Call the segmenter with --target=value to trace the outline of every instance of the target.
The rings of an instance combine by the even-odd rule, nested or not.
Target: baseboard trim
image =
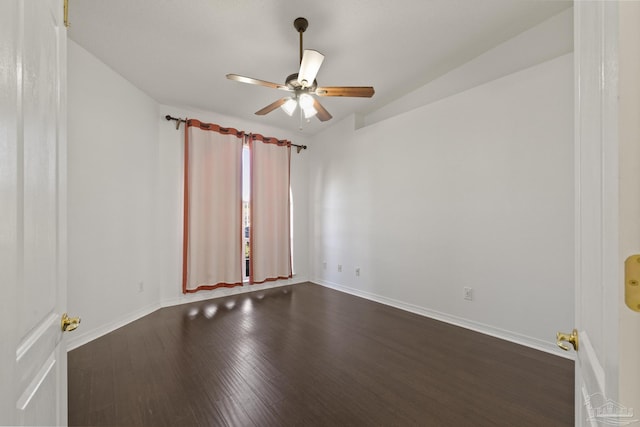
[[[253,285],[245,285],[232,288],[221,288],[214,290],[182,295],[178,297],[163,299],[160,304],[162,308],[190,303],[214,299],[243,294],[257,291],[292,285],[307,282],[308,278],[300,279],[294,277],[293,279],[276,281]]]
[[[190,294],[184,296],[162,300],[156,303],[152,304],[128,314],[117,320],[82,333],[70,335],[66,346],[67,352],[75,349],[115,330],[124,326],[161,308],[226,297],[234,295],[303,283],[309,280],[305,278],[295,278],[270,283],[245,286],[233,288],[222,288],[212,291],[204,291],[200,293]]]
[[[160,303],[154,303],[126,315],[121,318],[80,334],[68,335],[69,339],[67,342],[67,351],[73,350],[98,338],[124,326],[161,308]]]
[[[561,351],[555,344],[524,335],[494,327],[481,323],[418,306],[401,301],[324,280],[316,279],[312,282],[329,288],[430,318],[468,329],[491,336],[509,341],[571,360],[575,359],[574,354]],[[308,280],[303,280],[277,282],[266,285],[248,286],[233,288],[223,295],[208,293],[200,295],[195,294],[187,299],[183,298],[176,298],[168,299],[152,304],[128,314],[122,318],[81,334],[74,335],[68,334],[67,351],[75,349],[153,312],[160,308],[242,294],[263,289],[268,289],[303,283]]]
[[[554,343],[545,341],[510,331],[494,327],[478,322],[408,303],[376,294],[356,289],[328,281],[319,279],[313,279],[312,282],[335,290],[373,301],[396,308],[474,331],[538,350],[571,360],[575,360],[574,353],[565,352],[559,349]]]

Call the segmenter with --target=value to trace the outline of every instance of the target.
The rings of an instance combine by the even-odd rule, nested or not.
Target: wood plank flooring
[[[69,424],[73,426],[412,426],[574,426],[573,367],[572,361],[312,284],[307,283],[229,297],[161,309],[124,327],[69,352]]]

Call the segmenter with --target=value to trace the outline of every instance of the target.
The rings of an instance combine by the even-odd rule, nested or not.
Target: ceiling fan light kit
[[[294,20],[294,28],[298,31],[300,38],[300,68],[298,72],[290,75],[286,78],[284,85],[234,74],[226,74],[228,79],[244,83],[262,86],[294,93],[290,96],[282,98],[257,111],[255,115],[265,115],[280,107],[287,115],[292,116],[298,105],[305,119],[309,119],[315,115],[322,122],[330,120],[332,116],[312,95],[339,97],[373,97],[375,88],[368,86],[346,87],[318,87],[316,77],[324,59],[324,55],[315,50],[303,50],[303,33],[308,27],[308,22],[303,16]]]
[[[284,104],[281,107],[285,112],[287,115],[292,116],[297,106],[297,101],[293,98],[288,98]]]
[[[302,111],[306,120],[312,117],[317,114],[317,110],[314,107],[314,101],[311,95],[304,93],[300,95],[299,99],[293,98],[285,98],[285,101],[280,107],[287,115],[292,116],[296,109],[299,104]]]

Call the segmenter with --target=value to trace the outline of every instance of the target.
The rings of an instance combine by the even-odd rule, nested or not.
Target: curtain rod
[[[180,123],[186,123],[186,120],[181,118],[176,118],[166,114],[165,119],[168,121],[172,121],[170,120],[176,121],[176,130],[178,130],[180,126]],[[308,149],[306,145],[300,145],[291,143],[291,146],[297,147],[296,148],[297,153],[301,153],[299,152],[304,149],[304,150]],[[278,141],[280,142],[284,142],[286,141],[280,140]]]

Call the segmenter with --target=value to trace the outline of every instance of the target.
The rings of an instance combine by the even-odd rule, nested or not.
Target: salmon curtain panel
[[[187,121],[185,130],[184,159],[184,207],[183,262],[183,293],[195,292],[199,290],[238,286],[242,285],[242,154],[244,133],[233,129],[229,129],[191,119]]]
[[[251,213],[250,242],[250,283],[255,284],[292,277],[290,214],[290,171],[291,143],[287,141],[280,141],[274,138],[267,138],[260,135],[250,135],[249,142],[251,157],[250,209]]]

